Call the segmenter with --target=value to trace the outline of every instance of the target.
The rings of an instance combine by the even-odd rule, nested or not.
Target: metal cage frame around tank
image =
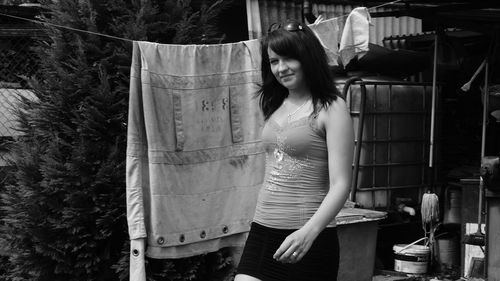
[[[398,203],[397,200],[416,205],[420,205],[422,196],[436,181],[436,167],[429,168],[429,149],[436,151],[436,146],[430,146],[431,108],[432,83],[427,83],[384,80],[364,80],[355,76],[343,82],[336,82],[338,87],[343,85],[342,94],[349,106],[350,113],[355,127],[355,145],[352,182],[350,200],[356,202],[361,202],[362,207],[372,209],[389,209]],[[404,115],[410,120],[414,118],[421,123],[421,128],[414,128],[421,131],[423,135],[404,138],[394,138],[394,121]],[[409,98],[408,102],[414,101],[420,105],[420,110],[401,110],[394,107],[395,94],[401,95],[405,86],[408,90],[407,96],[414,94],[418,96]],[[413,161],[397,161],[394,152],[397,147],[402,148],[420,147],[415,153]],[[393,179],[393,173],[399,170],[406,171],[414,178],[410,185]],[[380,102],[376,100],[382,95],[380,91],[385,91],[386,99],[385,110],[381,110]],[[379,138],[377,134],[380,126],[385,126],[387,130],[385,139]],[[385,185],[380,185],[380,173],[385,170]],[[386,146],[386,159],[381,163],[380,154]],[[368,158],[370,163],[363,163],[362,158]],[[368,157],[367,152],[373,154]],[[409,153],[405,150],[402,154]],[[367,132],[373,135],[367,136]],[[402,175],[398,175],[400,179]]]

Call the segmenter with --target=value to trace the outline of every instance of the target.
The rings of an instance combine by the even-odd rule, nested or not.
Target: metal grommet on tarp
[[[146,242],[144,238],[139,238],[135,239],[130,239],[130,252],[129,275],[129,280],[140,281],[146,281],[145,257]]]
[[[185,235],[183,234],[181,234],[179,238],[179,240],[182,244],[185,240]]]
[[[163,237],[159,237],[157,240],[157,243],[161,245],[165,243],[165,239]]]
[[[206,236],[206,231],[202,230],[204,231],[201,231],[200,236],[200,238],[204,239]]]
[[[222,231],[225,235],[227,232],[228,234],[229,230],[228,226],[223,226]]]

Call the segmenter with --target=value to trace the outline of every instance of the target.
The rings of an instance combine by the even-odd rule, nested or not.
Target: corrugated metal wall
[[[302,21],[302,0],[247,0],[247,12],[249,36],[252,39],[261,37],[265,32],[270,24],[287,19],[296,19]],[[422,32],[422,25],[421,20],[410,17],[386,17],[382,18],[372,18],[372,22],[373,26],[370,27],[370,42],[376,44],[383,46],[382,42],[384,37],[409,34],[414,34]],[[352,9],[357,6],[334,4],[312,4],[313,14],[317,16],[321,14],[327,19],[337,17],[341,17],[341,21],[340,31],[343,27],[343,23]],[[379,12],[390,11],[390,9],[382,7],[375,9],[370,9],[369,12]]]

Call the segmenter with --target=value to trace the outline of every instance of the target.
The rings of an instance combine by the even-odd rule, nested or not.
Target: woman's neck
[[[309,90],[289,90],[289,94],[288,95],[287,100],[293,103],[299,103],[303,102],[311,97],[311,94]]]

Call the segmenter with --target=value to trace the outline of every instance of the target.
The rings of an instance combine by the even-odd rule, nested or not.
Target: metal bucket
[[[445,201],[443,221],[444,224],[461,224],[461,214],[462,198],[460,189],[451,187],[447,187],[445,191]]]
[[[443,237],[436,239],[436,256],[442,270],[451,269],[460,267],[460,242],[458,237]]]

